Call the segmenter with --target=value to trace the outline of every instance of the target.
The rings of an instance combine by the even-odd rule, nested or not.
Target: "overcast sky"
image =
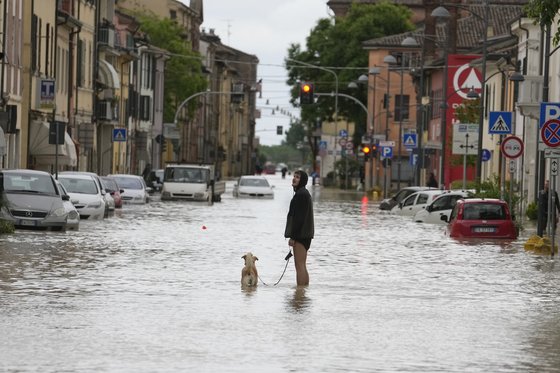
[[[276,112],[276,106],[299,117],[298,111],[292,108],[289,103],[289,88],[285,83],[287,78],[285,69],[282,65],[290,43],[300,43],[305,49],[305,40],[318,19],[330,17],[331,13],[326,4],[326,0],[204,0],[204,19],[202,27],[207,30],[213,28],[224,44],[246,53],[256,55],[260,61],[257,79],[263,79],[262,99],[257,100],[257,105],[262,114],[262,118],[257,120],[256,133],[263,145],[279,145],[284,136],[276,136],[276,125],[282,125],[285,132],[290,121],[289,116]],[[190,0],[181,0],[185,4],[189,4]],[[270,105],[265,105],[268,98]]]

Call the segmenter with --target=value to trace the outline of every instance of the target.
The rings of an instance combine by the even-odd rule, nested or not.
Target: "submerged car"
[[[110,178],[114,179],[122,192],[121,195],[122,199],[125,204],[144,204],[148,203],[150,199],[149,194],[151,188],[147,187],[144,180],[141,176],[129,174],[112,174],[110,175],[106,175]]]
[[[81,219],[102,219],[107,216],[108,210],[107,201],[105,197],[105,192],[102,187],[98,177],[89,173],[69,172],[62,172],[58,174],[58,179],[64,186],[67,192],[79,213]]]
[[[413,217],[413,221],[425,223],[440,224],[444,223],[442,216],[448,217],[459,199],[468,198],[473,196],[473,193],[469,191],[449,191],[442,194],[437,197],[423,209],[419,210]]]
[[[110,194],[114,201],[115,208],[122,208],[123,202],[121,192],[125,192],[121,189],[120,189],[116,181],[112,178],[105,176],[101,177],[102,184],[106,192],[106,193]]]
[[[66,190],[64,186],[57,179],[57,185],[60,191],[63,198],[63,204],[66,211],[68,215],[67,220],[66,230],[78,230],[80,222],[80,215],[71,199]]]
[[[401,202],[392,209],[391,212],[397,215],[406,216],[414,216],[417,212],[422,210],[428,205],[436,198],[446,191],[435,189],[431,189],[433,190],[428,190],[416,192],[412,194],[407,197]]]
[[[396,206],[407,197],[412,194],[419,191],[429,190],[430,189],[435,190],[435,188],[424,187],[420,186],[408,186],[410,187],[405,187],[401,189],[393,196],[389,198],[382,200],[379,206],[381,210],[386,210],[388,211],[392,209]]]
[[[518,236],[518,230],[515,224],[509,208],[507,202],[497,199],[472,198],[458,200],[449,217],[443,216],[440,218],[448,223],[447,228],[450,237],[457,238],[477,238],[500,239],[516,239]]]
[[[61,193],[53,176],[46,172],[35,170],[16,169],[12,170],[1,170],[0,174],[3,200],[4,204],[0,210],[0,219],[13,223],[16,228],[26,228],[60,230],[65,230],[67,225],[68,213],[64,205],[64,201],[69,201],[69,197]]]
[[[240,177],[233,187],[233,191],[232,193],[234,197],[247,198],[253,198],[270,199],[274,198],[274,188],[264,176],[259,176],[245,175]]]

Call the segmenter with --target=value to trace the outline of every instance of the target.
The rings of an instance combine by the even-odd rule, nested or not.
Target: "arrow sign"
[[[558,168],[559,166],[558,161],[559,163],[558,158],[553,158],[550,163],[551,171],[551,175],[553,176],[557,176],[558,174]]]

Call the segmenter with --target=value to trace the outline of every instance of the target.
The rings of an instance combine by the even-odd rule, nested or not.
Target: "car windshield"
[[[98,194],[98,190],[97,185],[93,179],[69,178],[63,177],[65,178],[59,178],[60,183],[64,185],[68,193],[91,194]]]
[[[264,187],[268,187],[269,185],[267,180],[265,179],[256,179],[242,178],[240,181],[240,186],[247,186]]]
[[[113,176],[117,183],[120,188],[125,189],[132,189],[139,190],[144,189],[144,187],[142,183],[140,178],[127,177],[123,177]]]
[[[46,194],[51,194],[55,195],[58,194],[52,179],[49,175],[36,175],[14,174],[3,173],[3,188],[5,192],[41,193]]]
[[[165,172],[165,176],[164,180],[167,182],[178,182],[201,183],[206,183],[208,173],[207,169],[196,168],[180,167],[167,167]]]
[[[115,180],[112,179],[108,177],[102,177],[101,179],[103,185],[107,191],[112,192],[119,190],[119,188]]]
[[[506,219],[506,214],[504,206],[500,204],[476,203],[464,205],[463,220],[502,220]]]

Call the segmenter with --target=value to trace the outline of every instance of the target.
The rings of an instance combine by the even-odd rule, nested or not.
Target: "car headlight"
[[[60,207],[50,212],[50,215],[58,217],[64,216],[66,213],[66,209],[65,211],[64,207]]]
[[[70,211],[68,214],[68,219],[70,219],[75,220],[79,218],[79,213],[76,211]]]

